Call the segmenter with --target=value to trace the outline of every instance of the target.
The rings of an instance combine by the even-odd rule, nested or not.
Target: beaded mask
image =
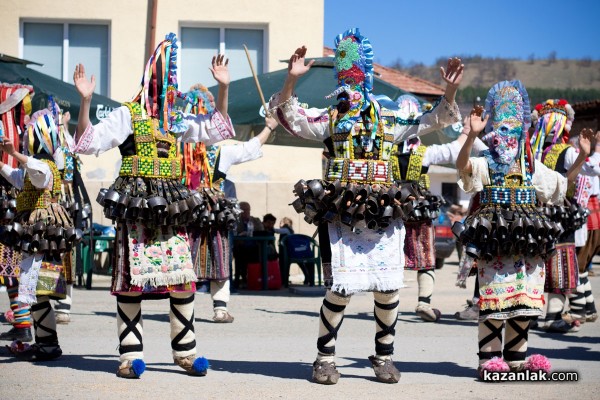
[[[486,112],[490,117],[483,141],[487,143],[489,150],[484,153],[490,162],[490,167],[495,171],[506,173],[511,165],[517,160],[522,159],[522,166],[525,166],[523,147],[526,143],[525,139],[530,123],[530,115],[528,95],[520,81],[504,81],[498,83],[491,88],[486,99]]]
[[[336,90],[326,97],[329,98],[336,96],[339,101],[337,108],[340,113],[344,114],[343,120],[349,120],[358,118],[361,110],[366,109],[372,100],[371,93],[373,86],[373,54],[372,47],[368,39],[360,34],[359,29],[355,28],[346,31],[335,38],[334,70],[336,75],[337,82],[337,86]]]

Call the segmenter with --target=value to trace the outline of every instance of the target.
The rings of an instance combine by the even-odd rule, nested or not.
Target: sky
[[[600,0],[547,0],[541,1],[519,0],[428,0],[424,1],[387,0],[325,0],[324,46],[332,47],[335,36],[349,28],[358,27],[363,35],[369,38],[373,47],[375,62],[388,66],[400,59],[405,65],[411,62],[420,62],[431,66],[438,57],[454,55],[479,55],[487,57],[518,58],[525,60],[532,54],[537,58],[545,58],[554,50],[558,59],[564,58],[575,59],[590,57],[595,60],[600,60]]]

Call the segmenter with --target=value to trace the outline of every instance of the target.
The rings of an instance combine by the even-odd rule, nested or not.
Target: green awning
[[[8,62],[3,57],[0,61],[0,82],[15,84],[16,83],[34,86],[35,94],[32,100],[32,106],[34,111],[47,107],[48,101],[48,96],[51,95],[64,112],[69,111],[71,115],[71,119],[70,124],[77,124],[80,105],[80,97],[74,85],[55,78],[27,67],[24,63],[18,62]],[[90,115],[91,122],[95,124],[107,115],[115,108],[119,107],[121,104],[105,96],[94,94],[92,100]]]

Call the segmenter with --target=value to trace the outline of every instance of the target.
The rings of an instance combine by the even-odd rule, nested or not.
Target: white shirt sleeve
[[[225,119],[217,109],[214,113],[205,115],[184,114],[184,121],[187,125],[187,131],[182,134],[181,139],[184,142],[202,142],[209,145],[228,139],[235,138],[235,132],[230,118]]]
[[[4,164],[0,172],[5,179],[13,186],[20,191],[22,189],[24,181],[24,170],[20,168],[13,168],[5,164]]]
[[[532,185],[535,187],[538,199],[543,203],[562,204],[566,194],[568,183],[568,179],[561,174],[546,167],[543,163],[536,159],[535,164],[535,171],[532,178]]]
[[[580,174],[590,176],[596,176],[600,175],[600,153],[595,153],[588,157],[584,163],[580,171]],[[579,154],[579,150],[573,147],[568,147],[566,151],[564,162],[564,168],[567,170],[574,164]]]
[[[420,136],[433,131],[442,129],[447,126],[460,121],[460,111],[456,102],[449,104],[444,96],[435,107],[418,118],[418,124],[410,124],[404,123],[405,120],[400,117],[394,111],[395,119],[393,123],[393,130],[394,142],[398,143],[417,136]]]
[[[28,174],[30,180],[34,187],[41,189],[47,188],[54,177],[49,166],[45,162],[35,159],[32,157],[28,157],[27,162],[24,166],[24,169],[15,169],[8,166],[4,165],[1,171],[2,175],[16,188],[19,190],[23,188],[25,174]]]
[[[105,118],[95,125],[90,124],[82,134],[75,145],[74,152],[82,154],[93,154],[97,156],[111,149],[120,145],[125,141],[127,137],[133,133],[130,110],[125,106],[121,106],[113,111]]]
[[[476,138],[473,144],[472,149],[472,154],[480,155],[482,152],[488,149],[488,147],[483,141],[478,138]]]
[[[39,189],[48,188],[53,178],[53,174],[48,164],[42,161],[36,159],[32,157],[28,157],[27,163],[24,165],[26,174],[28,174],[30,179],[33,186]]]
[[[459,153],[462,146],[457,140],[446,144],[437,145],[433,145],[427,146],[423,160],[423,166],[427,167],[431,165],[451,164],[455,164]]]
[[[256,137],[246,142],[234,145],[225,145],[221,146],[218,168],[219,171],[226,174],[232,165],[236,165],[242,163],[255,160],[262,157],[262,152],[260,140]]]
[[[484,186],[490,184],[490,178],[487,160],[483,157],[472,157],[470,160],[472,167],[472,171],[470,174],[462,171],[458,171],[459,178],[457,184],[465,193],[476,193],[482,190]]]
[[[93,154],[98,155],[122,144],[133,131],[130,111],[128,107],[122,106],[112,112],[97,124],[88,126],[75,146],[74,152],[82,154]],[[226,139],[234,138],[235,134],[230,118],[226,119],[217,111],[210,115],[201,115],[183,114],[183,120],[188,129],[181,135],[181,140],[185,142],[203,142],[209,145]]]
[[[328,109],[310,108],[303,108],[294,95],[284,102],[280,101],[280,93],[276,93],[271,98],[268,106],[272,114],[279,122],[284,129],[294,136],[300,137],[305,139],[322,141],[329,136],[329,118]]]

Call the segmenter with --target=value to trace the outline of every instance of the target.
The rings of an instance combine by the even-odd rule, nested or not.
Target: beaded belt
[[[536,205],[536,193],[534,188],[530,187],[513,187],[515,188],[487,186],[482,190],[480,200],[482,204],[497,204],[516,205],[527,204]]]
[[[49,190],[23,190],[17,197],[17,208],[16,206],[18,212],[24,211],[28,211],[36,209],[43,209],[47,207],[52,201],[52,196]]]
[[[326,170],[326,179],[331,181],[338,179],[343,182],[370,183],[385,183],[390,184],[393,182],[392,175],[392,170],[389,161],[359,159],[355,160],[343,158],[334,158],[328,160],[328,164]]]
[[[119,175],[122,176],[135,176],[157,178],[179,179],[181,176],[181,163],[179,159],[132,156],[127,156],[122,158],[122,163]]]

